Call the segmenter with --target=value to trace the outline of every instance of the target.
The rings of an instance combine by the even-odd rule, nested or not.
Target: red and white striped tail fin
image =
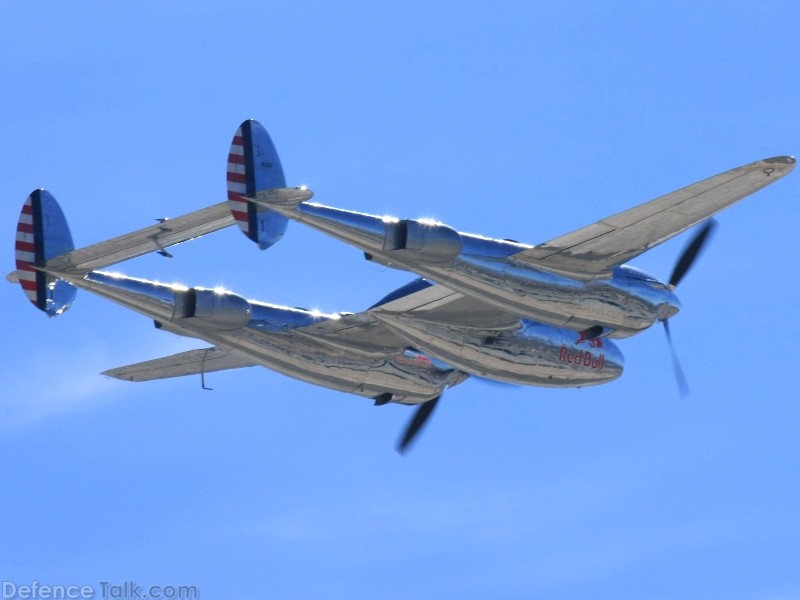
[[[241,126],[234,136],[229,152],[227,170],[227,196],[232,215],[239,226],[246,236],[250,237],[249,218],[247,197],[247,186],[245,168],[244,143]]]
[[[42,288],[44,275],[32,266],[37,263],[34,235],[33,196],[40,190],[37,190],[27,198],[24,204],[17,227],[15,250],[16,258],[17,278],[24,292],[30,301],[40,308],[39,299],[44,296]]]
[[[282,238],[289,220],[273,210],[260,207],[246,199],[260,191],[277,188],[285,188],[285,179],[279,157],[270,137],[264,128],[256,120],[247,120],[241,124],[233,138],[228,157],[227,176],[228,203],[236,223],[247,237],[258,244],[261,249],[266,249]]]
[[[52,276],[39,269],[49,259],[74,250],[71,235],[62,211],[52,195],[45,190],[37,189],[32,192],[25,201],[18,221],[15,247],[16,269],[14,277],[20,284],[27,298],[38,308],[51,316],[56,316],[68,309],[75,297],[76,288],[67,282]]]

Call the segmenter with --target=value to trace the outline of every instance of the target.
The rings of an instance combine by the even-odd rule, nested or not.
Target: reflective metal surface
[[[259,365],[314,384],[375,399],[377,404],[392,402],[415,404],[438,398],[446,388],[464,381],[471,374],[522,385],[578,387],[608,382],[622,375],[623,356],[609,337],[624,338],[672,317],[681,307],[672,290],[697,257],[711,227],[703,229],[677,263],[669,286],[623,263],[789,173],[796,166],[792,157],[774,157],[739,167],[632,208],[535,247],[456,231],[443,223],[371,215],[308,202],[313,194],[305,188],[287,188],[278,155],[266,131],[255,121],[245,121],[234,137],[228,157],[228,202],[75,251],[61,209],[50,195],[39,189],[25,202],[17,230],[17,281],[34,304],[54,317],[69,306],[76,287],[86,289],[152,318],[161,329],[210,341],[215,346],[114,369],[108,374],[141,381],[156,378]],[[152,251],[168,256],[165,247],[236,223],[248,237],[264,249],[281,239],[288,218],[305,223],[363,250],[368,260],[418,273],[437,283],[419,280],[394,291],[363,313],[324,314],[249,300],[226,290],[170,285],[93,270]]]
[[[571,330],[523,320],[519,329],[512,331],[499,331],[476,328],[448,326],[378,311],[375,316],[395,330],[412,344],[465,371],[495,380],[516,384],[555,387],[580,387],[605,383],[622,375],[623,359],[621,353],[611,340],[601,338],[589,339]]]
[[[737,167],[616,214],[545,243],[534,246],[457,232],[444,224],[427,220],[401,220],[334,208],[306,201],[290,202],[272,200],[267,196],[253,197],[255,203],[275,209],[288,218],[302,222],[363,250],[368,260],[415,272],[500,311],[556,326],[582,331],[599,326],[607,336],[625,338],[649,327],[655,322],[676,314],[681,308],[670,287],[622,264],[792,172],[796,164],[794,157],[777,156]]]
[[[622,338],[646,329],[665,314],[674,314],[681,308],[677,298],[664,284],[627,266],[614,268],[611,278],[586,281],[535,268],[529,264],[514,261],[513,256],[531,246],[469,234],[459,233],[461,249],[457,257],[446,262],[420,260],[408,253],[384,249],[398,220],[304,202],[292,208],[280,208],[290,218],[307,224],[360,248],[379,262],[419,273],[447,287],[480,300],[505,312],[514,313],[535,321],[580,331],[597,325],[606,329],[611,337]]]
[[[416,350],[408,348],[393,335],[383,335],[374,324],[372,334],[365,332],[348,344],[346,336],[337,336],[330,344],[303,330],[312,326],[340,319],[339,314],[324,314],[248,300],[224,290],[211,290],[164,284],[111,273],[93,272],[83,277],[60,274],[76,286],[93,292],[153,319],[169,331],[206,340],[227,351],[233,351],[247,360],[298,379],[329,388],[371,398],[389,394],[393,402],[415,404],[439,396],[446,388],[465,381],[467,375]],[[388,349],[386,339],[395,343]]]

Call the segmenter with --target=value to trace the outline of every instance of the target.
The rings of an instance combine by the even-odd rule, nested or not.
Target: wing
[[[517,328],[519,324],[519,316],[499,309],[478,299],[455,292],[441,285],[433,285],[417,292],[372,308],[369,312],[391,312],[438,324],[500,330]]]
[[[312,337],[317,341],[338,345],[346,349],[357,347],[366,351],[380,350],[389,351],[404,347],[408,344],[374,315],[382,312],[414,317],[419,320],[440,324],[499,330],[514,329],[519,326],[519,317],[511,313],[506,313],[476,299],[460,294],[440,285],[429,284],[426,288],[379,304],[364,312],[344,315],[338,319],[332,319],[309,326],[293,330],[296,334]]]
[[[127,234],[64,254],[47,261],[47,266],[64,273],[81,274],[99,269],[155,251],[162,251],[167,247],[234,225],[234,220],[227,203],[223,202],[212,206]]]
[[[103,375],[121,380],[137,382],[148,381],[188,375],[194,375],[245,367],[256,366],[254,362],[244,359],[239,356],[216,347],[193,350],[165,357],[120,367],[104,371]]]
[[[786,155],[759,161],[725,172],[599,221],[593,224],[511,256],[516,261],[582,278],[591,278],[608,275],[612,269],[708,218],[734,203],[788,174],[795,167],[795,159]]]

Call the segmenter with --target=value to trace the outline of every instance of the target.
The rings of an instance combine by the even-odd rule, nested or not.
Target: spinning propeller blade
[[[675,351],[667,319],[662,321],[667,338],[671,354],[676,380],[678,385],[681,398],[686,398],[689,394],[690,390],[678,358]]]
[[[417,409],[413,417],[409,423],[403,436],[397,446],[397,451],[403,455],[408,447],[422,428],[433,412],[441,397],[441,395],[421,404]]]
[[[676,287],[684,277],[696,260],[707,242],[709,238],[708,237],[713,231],[716,226],[716,221],[712,219],[707,222],[695,236],[686,248],[674,267],[669,283],[670,287]]]
[[[710,219],[697,233],[678,259],[668,282],[671,288],[676,287],[683,279],[695,262],[709,240],[711,234],[716,226],[716,220]],[[674,346],[667,318],[662,320],[672,359],[677,384],[682,398],[688,397],[689,388]]]

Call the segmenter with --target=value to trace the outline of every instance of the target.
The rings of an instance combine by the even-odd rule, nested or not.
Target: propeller
[[[440,395],[419,405],[414,415],[408,425],[402,437],[397,446],[397,450],[400,454],[404,454],[407,449],[416,436],[423,427],[433,412],[442,396]]]
[[[710,219],[694,236],[677,261],[668,283],[670,289],[674,289],[683,279],[694,264],[710,238],[710,234],[715,230],[716,220]],[[669,346],[678,388],[682,398],[689,395],[689,387],[675,350],[667,318],[662,318],[662,322]]]
[[[675,350],[668,323],[668,319],[662,320],[668,343],[672,359],[675,375],[681,398],[686,398],[690,392],[689,387]]]
[[[674,288],[678,285],[693,265],[708,240],[710,235],[716,226],[716,221],[710,218],[687,246],[679,259],[676,263],[669,281],[669,285]]]

